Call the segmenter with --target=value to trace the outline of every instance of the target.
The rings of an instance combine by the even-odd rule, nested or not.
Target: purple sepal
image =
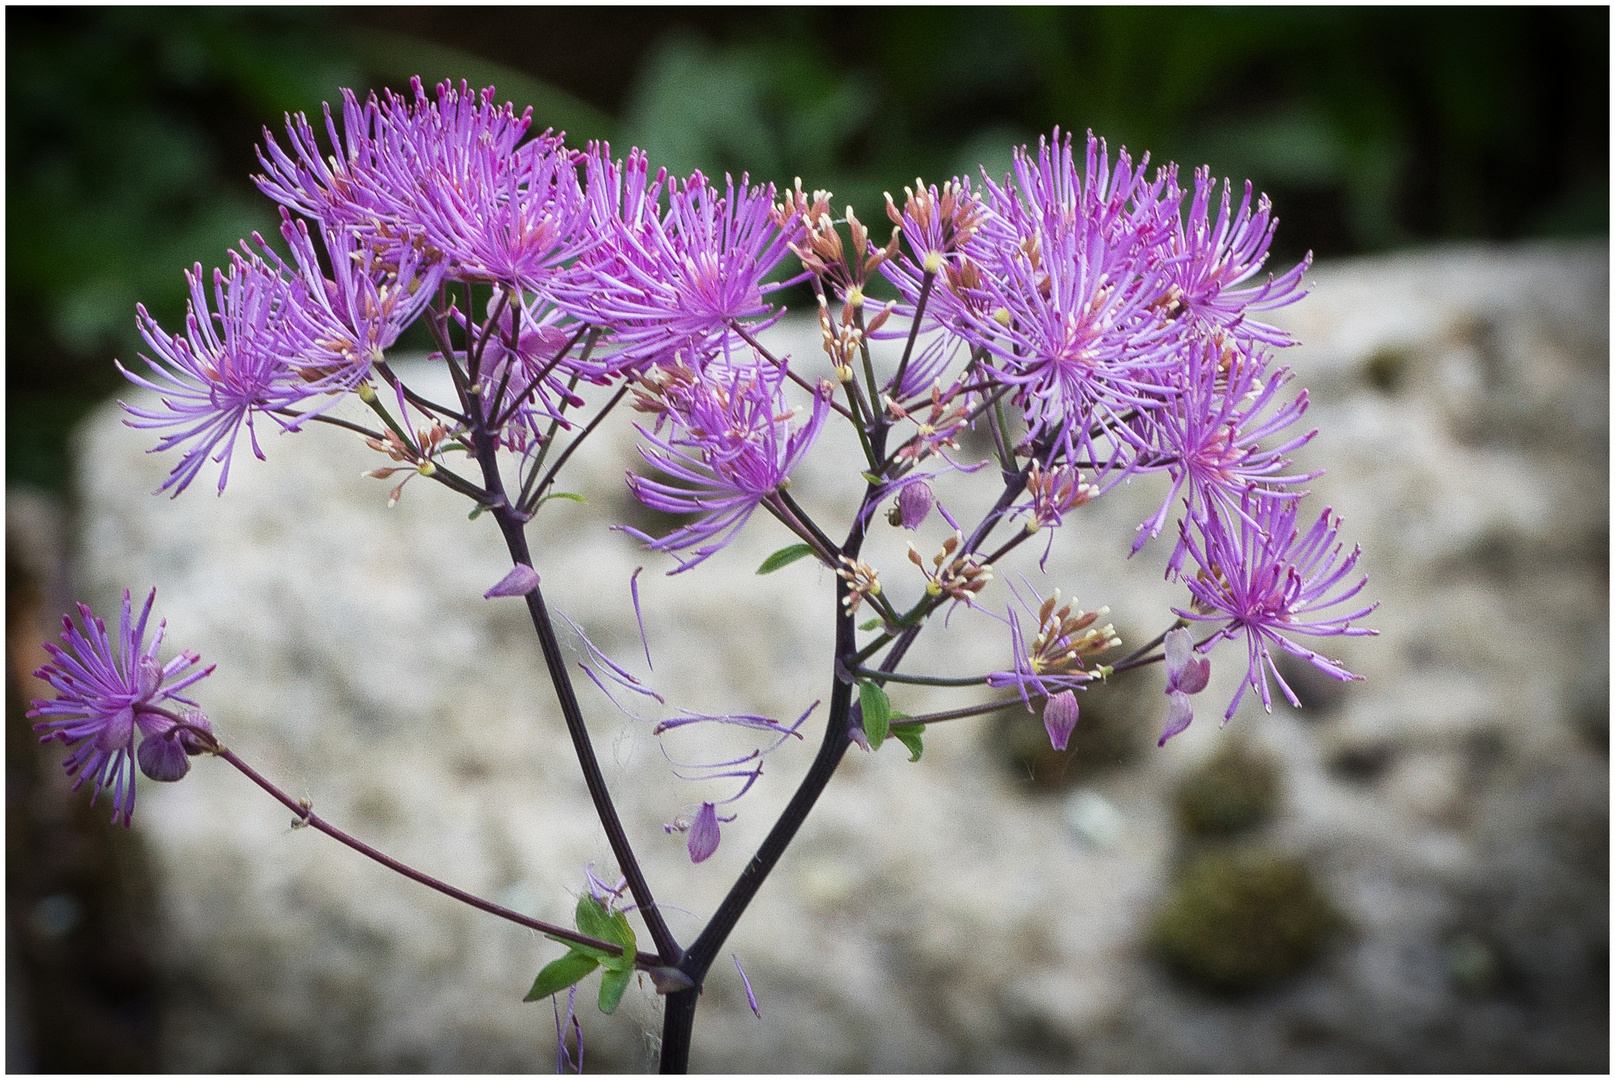
[[[1181,691],[1172,691],[1169,695],[1169,707],[1162,735],[1158,741],[1158,747],[1163,747],[1169,739],[1184,731],[1190,724],[1193,718],[1193,708],[1187,694]]]
[[[538,587],[540,583],[540,576],[531,566],[524,564],[517,564],[510,572],[484,594],[484,598],[523,596]]]
[[[689,828],[687,846],[692,862],[698,864],[706,860],[717,850],[720,840],[720,829],[715,804],[703,801],[699,812]]]
[[[139,745],[136,756],[141,771],[153,781],[166,782],[178,781],[188,773],[190,766],[186,750],[180,745],[179,737],[171,738],[158,734],[147,736]]]
[[[1044,723],[1054,749],[1062,751],[1067,749],[1068,743],[1079,717],[1079,707],[1073,691],[1064,690],[1049,697],[1044,709]]]
[[[1167,633],[1165,640],[1165,655],[1168,680],[1166,691],[1169,695],[1176,692],[1190,695],[1198,693],[1204,689],[1209,682],[1210,664],[1209,657],[1195,657],[1191,632],[1181,628]]]

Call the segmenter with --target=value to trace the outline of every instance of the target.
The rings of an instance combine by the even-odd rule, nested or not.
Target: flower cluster
[[[998,433],[1004,470],[1024,456],[1027,501],[1015,507],[1030,531],[1061,525],[1067,513],[1132,476],[1165,472],[1171,484],[1159,510],[1139,527],[1133,553],[1162,531],[1177,506],[1181,513],[1166,576],[1184,581],[1194,595],[1198,619],[1221,621],[1220,631],[1195,647],[1206,653],[1220,639],[1245,636],[1250,656],[1247,676],[1229,708],[1230,717],[1246,686],[1259,687],[1265,705],[1272,645],[1311,660],[1331,676],[1352,678],[1344,669],[1289,637],[1370,633],[1353,624],[1373,608],[1338,616],[1319,616],[1354,595],[1363,583],[1346,582],[1356,555],[1338,563],[1312,539],[1298,544],[1292,524],[1302,485],[1319,474],[1289,472],[1289,456],[1316,433],[1292,430],[1307,408],[1306,391],[1287,395],[1291,373],[1273,363],[1273,351],[1292,339],[1257,317],[1300,298],[1307,260],[1275,276],[1261,274],[1277,222],[1265,197],[1254,201],[1248,184],[1236,210],[1226,183],[1220,189],[1205,168],[1195,172],[1192,195],[1179,187],[1175,165],[1154,172],[1090,135],[1084,150],[1056,130],[1054,139],[1019,151],[1009,176],[908,191],[905,209],[888,208],[893,221],[908,231],[906,251],[882,267],[903,298],[897,313],[919,319],[936,355],[952,340],[962,343],[972,361],[947,391],[939,374],[935,395],[998,395],[1017,406],[1026,434],[1011,447],[1007,429]],[[1035,660],[1037,640],[1010,611],[1017,667],[988,681],[1046,694]],[[1168,725],[1181,731],[1189,715],[1186,695],[1179,690]],[[1236,597],[1225,586],[1235,579],[1244,583]]]
[[[281,206],[284,253],[256,235],[208,279],[195,267],[185,331],[170,335],[140,309],[149,373],[128,375],[158,398],[129,408],[129,424],[162,432],[157,449],[181,453],[163,488],[177,494],[214,461],[221,492],[243,427],[257,457],[263,421],[290,432],[318,420],[356,429],[387,460],[367,476],[431,476],[516,525],[557,495],[555,473],[620,400],[640,411],[642,470],[627,474],[629,491],[650,510],[686,519],[663,536],[619,527],[688,571],[727,546],[762,506],[802,541],[785,560],[811,555],[836,575],[843,618],[874,607],[876,638],[843,664],[863,670],[882,646],[910,637],[939,606],[990,610],[992,567],[1031,534],[1052,535],[1081,507],[1127,480],[1161,473],[1166,495],[1131,543],[1135,556],[1170,529],[1165,572],[1190,592],[1181,619],[1214,625],[1196,642],[1177,629],[1122,661],[1100,662],[1120,642],[1109,625],[1055,600],[1003,611],[1011,639],[1011,666],[977,681],[1043,700],[1052,741],[1064,744],[1078,713],[1075,692],[1117,670],[1165,659],[1170,704],[1164,740],[1187,725],[1217,642],[1242,638],[1248,667],[1226,715],[1254,688],[1268,706],[1276,647],[1345,680],[1353,675],[1296,639],[1362,634],[1368,608],[1338,613],[1362,587],[1328,511],[1305,532],[1295,523],[1311,472],[1293,470],[1289,457],[1316,434],[1298,428],[1309,401],[1274,355],[1292,339],[1262,319],[1302,296],[1307,260],[1276,274],[1264,272],[1276,224],[1268,203],[1198,170],[1185,190],[1177,170],[1060,133],[1016,152],[1009,174],[912,186],[885,207],[894,229],[884,245],[850,207],[835,217],[829,193],[666,174],[636,148],[620,159],[602,142],[577,151],[487,90],[445,83],[430,92],[416,79],[409,93],[345,97],[319,133],[305,116],[288,117],[282,141],[266,131],[258,187]],[[833,413],[856,427],[866,488],[845,546],[834,543],[786,491]],[[935,509],[951,534],[929,561],[911,544],[918,596],[902,611],[903,581],[858,550],[879,506],[889,523],[919,533]],[[961,459],[967,434],[986,435],[1005,490],[977,527],[962,526],[937,498],[931,481],[988,464]],[[825,358],[774,357],[756,336],[782,315],[773,294],[804,279],[817,294]],[[385,355],[408,326],[423,319],[454,382],[456,401],[429,402],[399,381]],[[351,394],[382,419],[375,430],[326,414]],[[692,819],[692,855],[708,849],[719,819],[706,807]],[[520,595],[539,587],[531,570],[495,587],[491,595]],[[902,341],[901,359],[878,375],[872,345]],[[520,490],[505,490],[498,454],[514,457]],[[986,541],[1004,521],[1022,526],[995,550]],[[483,475],[481,485],[453,471],[456,453]],[[607,403],[585,424],[593,386]],[[870,289],[896,288],[896,301],[876,303]],[[615,666],[591,654],[590,678]]]

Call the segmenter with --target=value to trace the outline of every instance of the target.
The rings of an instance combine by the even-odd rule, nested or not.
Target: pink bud
[[[1068,743],[1079,717],[1079,707],[1072,690],[1064,690],[1049,697],[1045,705],[1043,714],[1045,726],[1054,749],[1062,751],[1066,750]]]
[[[1169,695],[1169,708],[1162,734],[1158,742],[1158,747],[1163,747],[1169,739],[1180,733],[1190,725],[1193,717],[1193,708],[1187,694],[1181,691],[1172,691]]]
[[[717,850],[720,840],[720,829],[715,804],[708,802],[703,802],[697,816],[689,828],[687,846],[692,862],[697,864],[706,860]]]
[[[510,572],[484,594],[484,598],[523,596],[539,586],[540,578],[538,574],[531,566],[524,564],[517,564]]]
[[[1192,636],[1189,630],[1180,628],[1169,632],[1165,638],[1165,656],[1168,681],[1166,693],[1195,694],[1204,689],[1209,681],[1210,658],[1195,656]]]
[[[928,484],[921,479],[907,485],[898,493],[897,502],[902,526],[911,530],[917,530],[928,515],[935,502],[934,496]]]

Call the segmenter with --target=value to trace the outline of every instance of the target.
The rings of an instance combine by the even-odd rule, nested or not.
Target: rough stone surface
[[[1220,745],[1215,716],[1240,673],[1232,653],[1218,655],[1198,723],[1174,742],[1053,793],[1004,767],[988,718],[932,729],[922,763],[854,751],[732,940],[763,1006],[754,1019],[727,955],[713,971],[698,1017],[693,1067],[713,1071],[1602,1071],[1608,1066],[1608,251],[1603,245],[1433,249],[1318,267],[1312,296],[1282,316],[1306,344],[1289,352],[1321,433],[1300,464],[1330,467],[1307,506],[1334,505],[1363,551],[1381,635],[1331,649],[1367,679],[1349,686],[1303,679],[1308,710],[1245,708],[1233,723],[1283,764],[1279,808],[1253,841],[1304,858],[1352,929],[1302,975],[1245,999],[1214,999],[1177,982],[1147,954],[1143,935],[1186,851],[1169,809],[1175,781]],[[329,428],[266,438],[267,464],[240,457],[227,494],[150,498],[169,462],[108,408],[82,430],[77,581],[82,597],[109,606],[120,589],[156,587],[175,641],[219,663],[203,700],[228,744],[333,821],[424,870],[538,916],[565,922],[587,865],[612,870],[519,601],[480,599],[508,568],[495,528],[442,488],[415,479],[390,511],[369,450]],[[551,1006],[518,1000],[557,946],[399,879],[307,829],[223,764],[203,761],[183,784],[143,784],[137,822],[158,870],[166,980],[164,1067],[184,1071],[528,1071],[553,1065]],[[762,579],[751,571],[789,537],[762,514],[733,548],[684,576],[606,526],[636,513],[619,479],[635,459],[622,428],[581,460],[568,487],[594,495],[588,506],[553,502],[532,532],[547,597],[618,661],[645,672],[626,582],[637,565],[658,686],[679,706],[793,716],[829,690],[832,579],[805,561]],[[711,860],[696,868],[661,824],[728,789],[673,780],[656,738],[584,683],[583,700],[622,813],[677,934],[690,935],[742,867],[813,753],[821,717],[774,757]],[[1162,495],[1142,480],[1088,508],[1056,541],[1045,580],[1030,557],[999,570],[1110,608],[1126,640],[1147,639],[1183,597],[1159,579],[1164,544],[1125,560],[1132,532]],[[645,985],[608,1019],[580,996],[590,1070],[650,1068],[661,1003]],[[914,670],[981,671],[1004,661],[1005,632],[987,618],[966,612],[915,657]],[[842,524],[852,481],[815,471],[794,489],[825,520]],[[667,745],[683,761],[751,746],[731,733],[688,732]],[[872,558],[903,590],[902,536],[881,522]],[[1151,670],[1137,723],[1152,741],[1165,707]],[[813,327],[783,327],[780,346],[814,356]],[[898,692],[907,712],[959,704],[960,698]],[[970,500],[949,484],[938,493],[961,518]],[[934,514],[918,544],[935,548],[943,526]]]

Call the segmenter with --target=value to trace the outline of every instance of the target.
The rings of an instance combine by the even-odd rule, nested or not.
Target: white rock
[[[1604,245],[1432,250],[1318,267],[1313,295],[1280,317],[1306,344],[1289,353],[1321,433],[1298,463],[1328,469],[1307,506],[1335,506],[1371,577],[1381,637],[1325,643],[1364,676],[1315,722],[1245,710],[1235,722],[1285,761],[1287,797],[1268,839],[1308,856],[1357,930],[1322,966],[1256,1002],[1210,1002],[1161,975],[1139,944],[1170,875],[1176,839],[1165,797],[1174,779],[1227,738],[1212,721],[1242,672],[1232,650],[1216,653],[1199,723],[1165,749],[1089,782],[1111,839],[1097,846],[1074,837],[1057,801],[1030,795],[988,748],[989,721],[961,721],[929,731],[924,761],[854,751],[732,939],[764,1010],[754,1019],[727,955],[714,967],[697,1021],[693,1067],[712,1071],[1602,1069],[1608,1020],[1567,1005],[1607,914],[1607,868],[1589,882],[1585,861],[1533,854],[1565,815],[1607,836],[1607,764],[1580,729],[1607,730],[1607,647],[1608,254]],[[150,499],[171,461],[105,409],[81,433],[80,591],[104,608],[122,587],[156,587],[172,640],[219,664],[201,696],[227,743],[322,814],[409,863],[537,916],[567,922],[587,864],[612,872],[520,601],[480,598],[509,569],[495,527],[442,488],[415,479],[390,511],[369,450],[329,428],[265,439],[266,464],[239,454],[227,493]],[[137,821],[158,866],[164,967],[174,992],[165,1009],[164,1068],[179,1071],[521,1071],[551,1067],[555,1040],[550,1006],[518,1000],[558,946],[400,879],[308,829],[221,763],[205,761],[181,785],[143,784]],[[632,510],[619,475],[637,462],[622,426],[580,459],[568,485],[591,504],[552,503],[531,532],[547,600],[683,707],[793,717],[830,690],[832,578],[805,561],[762,579],[751,571],[789,536],[761,514],[733,547],[686,575],[606,527]],[[673,780],[657,740],[580,679],[580,693],[625,823],[677,934],[690,938],[759,842],[814,752],[824,708],[774,757],[711,860],[695,868],[661,824],[730,789]],[[1159,578],[1166,537],[1129,562],[1126,545],[1163,493],[1143,480],[1096,503],[1057,538],[1045,580],[1029,557],[1012,567],[1112,614],[1127,637],[1156,633],[1182,594]],[[1442,935],[1489,906],[1508,919],[1476,928],[1507,959],[1556,927],[1535,1005],[1462,999],[1443,973]],[[643,1069],[653,1064],[661,1000],[637,986],[612,1019],[594,1012],[592,979],[580,997],[590,1069]],[[961,610],[952,632],[914,651],[914,670],[980,671],[1005,661],[1004,630],[984,616]],[[795,493],[840,529],[858,482],[819,471],[799,476]],[[684,761],[750,747],[732,732],[687,731],[667,744]],[[878,521],[868,557],[905,590],[904,534]],[[1385,747],[1385,775],[1346,780],[1332,761],[1363,748]],[[637,565],[656,672],[645,674],[627,580]],[[1392,393],[1369,384],[1364,363],[1392,349],[1401,372]],[[815,355],[816,329],[795,323],[776,339],[802,357]],[[898,707],[919,712],[961,699],[901,691]],[[970,479],[950,478],[937,493],[961,517]],[[839,434],[816,458],[856,460]],[[935,514],[918,546],[941,544]]]

